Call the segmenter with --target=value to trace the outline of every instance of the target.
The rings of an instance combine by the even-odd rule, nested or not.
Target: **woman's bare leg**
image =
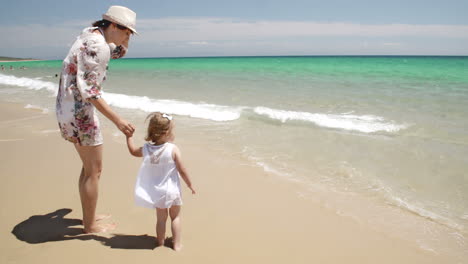
[[[164,208],[156,208],[157,220],[156,228],[157,240],[158,246],[163,246],[164,244],[165,239],[166,223],[168,216],[168,209]]]
[[[169,209],[169,213],[171,220],[171,226],[173,241],[173,248],[175,251],[179,251],[182,249],[181,240],[181,223],[180,216],[181,206],[173,206]]]
[[[92,233],[109,231],[115,228],[115,225],[111,224],[105,225],[100,225],[96,223],[96,217],[95,213],[97,204],[98,196],[99,179],[102,171],[102,145],[94,146],[81,146],[75,143],[75,148],[79,154],[83,164],[79,180],[79,191],[81,200],[83,215],[83,224],[85,233]]]

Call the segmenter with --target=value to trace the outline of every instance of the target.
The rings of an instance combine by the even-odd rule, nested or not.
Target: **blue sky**
[[[468,55],[468,0],[452,0],[439,1],[401,0],[386,1],[354,0],[303,1],[295,0],[282,1],[206,0],[177,0],[89,1],[14,0],[8,1],[1,0],[0,19],[0,56],[29,57],[44,59],[60,59],[64,57],[74,39],[82,29],[101,16],[110,5],[124,5],[137,12],[137,29],[141,35],[132,37],[128,57],[228,56],[279,55]]]

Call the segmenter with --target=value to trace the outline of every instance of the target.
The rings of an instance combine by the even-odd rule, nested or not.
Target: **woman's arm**
[[[142,147],[137,148],[134,144],[131,136],[128,136],[127,139],[127,143],[128,149],[131,155],[132,155],[136,157],[142,157],[143,155]]]
[[[132,124],[118,116],[107,103],[105,100],[99,97],[95,99],[90,97],[89,101],[106,117],[115,124],[118,129],[127,136],[132,136],[135,130]]]
[[[133,126],[127,121],[123,119],[113,111],[107,103],[101,97],[102,93],[101,89],[102,83],[102,76],[105,76],[106,72],[107,63],[109,60],[109,52],[108,45],[103,41],[98,40],[94,34],[92,34],[85,39],[84,38],[80,51],[76,56],[76,77],[77,87],[80,92],[82,99],[91,102],[99,111],[116,125],[118,129],[128,136],[132,135],[134,131]]]
[[[186,169],[181,159],[181,155],[180,151],[177,146],[174,145],[173,154],[173,158],[175,162],[177,170],[184,181],[192,192],[192,194],[196,194],[196,192],[192,185],[190,178]]]

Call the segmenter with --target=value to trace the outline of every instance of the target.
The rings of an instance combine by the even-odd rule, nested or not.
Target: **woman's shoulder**
[[[86,42],[94,45],[98,45],[109,48],[107,44],[103,35],[96,33],[94,31],[99,28],[95,27],[88,27],[83,30],[79,38],[82,39],[83,42]]]
[[[87,27],[83,29],[80,35],[81,38],[94,38],[98,39],[99,37],[103,39],[104,41],[104,37],[100,34],[95,33],[95,31],[99,29],[98,27]]]
[[[108,61],[110,58],[110,50],[109,46],[106,42],[104,37],[100,34],[93,32],[99,28],[95,27],[89,27],[84,29],[81,35],[79,36],[80,44],[78,48],[82,51],[84,51],[94,57],[98,56],[103,61]]]

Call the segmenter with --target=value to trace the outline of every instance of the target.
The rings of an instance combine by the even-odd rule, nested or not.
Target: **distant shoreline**
[[[338,58],[342,57],[355,58],[467,58],[468,54],[464,55],[248,55],[244,56],[240,55],[230,56],[229,55],[225,56],[174,56],[152,57],[127,57],[122,59],[202,59],[211,58],[215,59],[226,58],[291,58],[299,58],[303,57],[316,58]],[[64,60],[62,59],[35,59],[29,58],[25,59],[19,58],[0,57],[0,63],[17,62],[44,61]]]
[[[1,58],[0,63],[15,62],[23,62],[36,61],[40,61],[42,60],[34,59],[14,59],[8,60],[2,59]]]
[[[468,55],[247,55],[245,56],[237,55],[235,56],[183,56],[177,57],[179,56],[151,57],[126,57],[121,59],[189,59],[212,58],[289,58],[287,57],[294,58],[300,58],[304,57],[317,58],[325,58],[330,57],[334,58],[339,57],[347,57],[354,58],[352,57],[371,58],[424,58],[428,57],[445,58],[464,58],[468,57]]]

